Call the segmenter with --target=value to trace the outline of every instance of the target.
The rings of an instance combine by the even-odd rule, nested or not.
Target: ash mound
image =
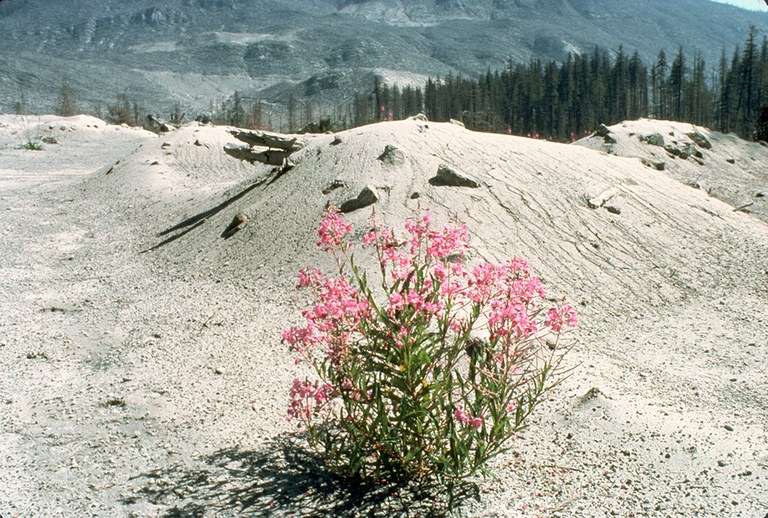
[[[646,167],[667,171],[669,175],[688,186],[700,190],[731,205],[735,209],[751,214],[768,223],[768,144],[747,142],[732,134],[724,134],[684,123],[643,119],[637,121],[629,121],[609,127],[603,126],[592,136],[580,140],[575,144],[616,156],[638,158]]]
[[[152,142],[127,160],[122,171],[104,180],[120,182],[119,190],[166,201],[147,207],[144,249],[174,264],[194,264],[203,269],[224,267],[241,275],[290,269],[317,262],[314,232],[324,209],[330,205],[345,211],[360,235],[369,228],[372,212],[380,223],[396,226],[422,209],[432,212],[438,224],[458,220],[466,222],[473,237],[472,261],[500,261],[517,254],[526,257],[544,279],[577,302],[613,312],[638,305],[680,303],[692,294],[723,284],[757,283],[765,274],[754,253],[766,251],[767,226],[709,195],[704,189],[693,189],[676,178],[696,170],[715,178],[720,170],[743,171],[737,163],[752,163],[748,157],[768,150],[700,129],[697,134],[713,144],[702,154],[703,166],[634,138],[635,146],[612,144],[614,153],[652,149],[646,163],[662,159],[674,164],[660,171],[639,161],[587,149],[515,137],[471,132],[455,124],[409,120],[367,126],[332,135],[299,136],[300,143],[283,165],[250,164],[227,155],[222,148],[242,146],[227,128],[188,126]],[[642,122],[649,132],[668,134],[667,123]],[[234,234],[227,231],[239,215],[248,217]],[[686,128],[677,131],[677,146],[700,148],[678,137]],[[252,148],[263,155],[268,146]],[[735,168],[727,159],[737,158]]]

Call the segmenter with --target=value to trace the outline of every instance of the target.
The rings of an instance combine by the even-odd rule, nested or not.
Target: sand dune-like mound
[[[329,266],[315,247],[317,226],[326,207],[342,208],[359,238],[370,226],[372,214],[379,223],[401,228],[404,219],[429,210],[437,223],[466,222],[471,236],[470,262],[525,257],[542,277],[550,297],[573,300],[583,318],[568,362],[575,372],[542,406],[525,434],[491,466],[500,478],[486,481],[454,511],[459,516],[754,516],[762,516],[768,506],[768,401],[764,365],[768,364],[768,228],[760,206],[765,183],[765,147],[671,121],[638,121],[612,127],[574,146],[469,131],[458,125],[417,120],[381,123],[332,135],[296,135],[296,150],[275,166],[234,158],[273,153],[261,145],[247,151],[229,128],[191,124],[160,136],[87,118],[3,118],[0,127],[0,429],[0,515],[129,516],[198,515],[237,516],[440,514],[429,496],[407,497],[392,488],[353,488],[329,475],[295,442],[285,417],[287,390],[297,368],[279,340],[279,329],[298,320],[305,297],[292,289],[300,266]],[[35,152],[17,148],[25,126],[56,132],[57,142]]]
[[[765,252],[766,227],[712,197],[634,159],[624,159],[568,146],[515,137],[470,132],[456,125],[413,120],[369,126],[334,135],[304,136],[305,146],[290,157],[290,167],[249,166],[224,154],[221,148],[226,135],[224,129],[188,128],[160,139],[125,165],[136,169],[131,181],[136,192],[195,193],[157,208],[154,231],[147,234],[146,246],[171,261],[213,266],[225,264],[242,273],[284,265],[295,267],[317,261],[314,232],[325,206],[342,208],[361,234],[369,228],[372,212],[381,223],[397,226],[420,210],[432,212],[438,222],[465,221],[473,237],[473,260],[502,260],[516,253],[528,258],[554,289],[584,305],[597,304],[601,311],[616,311],[639,304],[680,303],[692,293],[716,286],[760,280],[764,273],[751,258]],[[230,240],[221,237],[237,214],[247,215],[248,221]],[[119,183],[122,192],[131,193],[130,183]],[[725,153],[742,158],[735,148]],[[195,140],[211,146],[194,146]]]
[[[649,168],[665,171],[674,178],[692,188],[702,190],[714,197],[724,201],[736,209],[756,216],[768,223],[768,182],[766,178],[768,167],[768,146],[764,143],[749,143],[732,134],[724,134],[685,123],[641,119],[603,128],[588,138],[579,140],[576,144],[617,156],[636,158]]]

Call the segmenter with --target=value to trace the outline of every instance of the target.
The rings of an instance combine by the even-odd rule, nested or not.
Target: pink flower
[[[341,219],[338,213],[332,210],[328,210],[318,230],[320,239],[317,244],[318,248],[328,251],[336,249],[341,246],[343,238],[351,232],[353,226]]]
[[[445,227],[442,232],[435,231],[431,231],[427,234],[429,243],[426,251],[427,257],[437,259],[445,259],[452,255],[459,255],[464,253],[468,248],[468,232],[465,224],[458,227]]]
[[[305,269],[301,269],[303,270],[299,270],[299,281],[295,288],[306,288],[320,282],[322,278],[322,273],[318,268],[312,272]]]
[[[554,307],[549,309],[545,321],[545,325],[550,327],[553,331],[557,332],[561,331],[564,327],[572,328],[577,326],[579,322],[578,316],[573,308],[568,305],[564,305],[559,309]]]
[[[469,424],[471,419],[466,413],[463,409],[462,407],[457,407],[454,413],[454,418],[459,422],[463,424]]]
[[[371,232],[366,233],[363,238],[362,242],[364,246],[371,246],[375,244],[377,240],[377,235],[375,231],[371,231]]]
[[[288,411],[288,420],[297,419],[307,422],[320,411],[324,403],[327,401],[332,390],[329,384],[320,385],[319,381],[311,382],[295,378],[289,393],[291,400]]]
[[[459,406],[455,409],[454,416],[455,420],[465,425],[470,426],[475,430],[480,429],[483,425],[484,421],[483,418],[469,415],[463,408]]]
[[[402,310],[405,304],[405,299],[399,292],[395,292],[389,295],[389,301],[390,305],[387,311],[391,314],[395,314],[394,313]]]

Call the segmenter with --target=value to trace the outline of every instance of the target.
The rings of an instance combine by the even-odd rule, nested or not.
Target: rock
[[[335,146],[340,144],[343,142],[342,138],[338,135],[336,135],[330,145]]]
[[[223,238],[228,239],[236,233],[243,228],[248,219],[247,214],[239,213],[233,217],[233,219],[223,232],[222,235]]]
[[[585,394],[579,398],[579,403],[584,404],[588,402],[604,395],[600,389],[596,387],[591,387]]]
[[[344,213],[348,213],[361,208],[369,206],[377,202],[380,198],[378,193],[375,187],[368,185],[362,190],[356,198],[347,201],[342,204],[339,210]]]
[[[329,186],[324,189],[323,188],[322,194],[326,195],[329,194],[335,190],[344,187],[346,187],[346,183],[343,180],[335,179]]]
[[[712,148],[711,142],[704,135],[699,132],[692,132],[685,135],[692,140],[697,146],[703,149],[707,149],[708,150]]]
[[[762,192],[757,192],[755,195],[756,198],[763,198],[768,197],[768,192],[764,192],[760,191]]]
[[[677,146],[672,145],[668,145],[664,148],[669,154],[680,158],[685,160],[694,155],[698,151],[693,144],[689,142],[685,142]]]
[[[666,166],[665,162],[661,161],[653,161],[643,158],[642,157],[641,161],[645,166],[654,168],[655,169],[659,171],[661,171],[665,170],[665,166]]]
[[[175,125],[170,123],[152,114],[148,114],[147,119],[148,127],[153,131],[157,133],[168,133],[179,128]]]
[[[618,215],[621,214],[622,210],[620,207],[614,204],[610,204],[612,205],[604,205],[604,208],[610,213]]]
[[[600,124],[596,132],[594,133],[598,136],[603,137],[607,137],[611,132],[611,130],[604,124]]]
[[[465,128],[465,126],[463,122],[455,119],[449,119],[449,122],[452,124],[457,125],[463,128]]]
[[[735,164],[735,159],[731,158],[727,158],[729,159],[726,159],[726,162],[730,164]]]
[[[194,143],[194,145],[200,147],[204,146],[204,144],[198,139],[196,139]]]
[[[396,147],[392,145],[386,145],[382,154],[377,159],[384,164],[396,166],[403,165],[405,162],[406,156],[404,152]]]
[[[464,187],[477,188],[481,185],[476,181],[468,177],[462,175],[442,163],[438,168],[437,175],[434,177],[429,179],[429,184],[436,186],[449,186]]]
[[[613,136],[609,135],[606,135],[602,138],[604,138],[604,142],[608,144],[615,144],[618,142],[617,141]]]
[[[416,192],[413,192],[410,197],[410,199],[416,199],[420,198],[420,193]]]
[[[659,133],[655,133],[648,135],[638,137],[641,141],[654,146],[663,147],[665,146],[665,141],[663,136]]]
[[[117,171],[117,167],[121,162],[121,160],[119,160],[113,164],[107,172],[106,174],[111,174]]]
[[[587,206],[592,209],[597,209],[602,207],[610,200],[616,195],[616,191],[613,187],[602,192],[596,196],[586,196],[587,200]]]
[[[48,144],[59,144],[58,140],[54,137],[50,136],[49,137],[45,137],[41,140],[45,143]]]

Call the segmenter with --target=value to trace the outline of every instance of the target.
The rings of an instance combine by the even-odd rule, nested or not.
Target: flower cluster
[[[318,247],[324,250],[329,251],[339,247],[342,245],[343,238],[351,232],[353,226],[341,219],[337,212],[329,210],[326,215],[319,228],[318,233],[320,238],[317,244]]]
[[[483,426],[484,420],[480,417],[474,417],[466,413],[462,407],[457,407],[454,413],[455,420],[465,425],[470,426],[475,430],[479,430]]]
[[[290,391],[289,417],[300,422],[331,465],[344,472],[373,477],[469,476],[502,449],[502,444],[523,427],[523,421],[554,383],[564,349],[546,347],[545,334],[566,332],[579,323],[572,306],[542,307],[545,295],[541,281],[532,274],[528,263],[518,257],[500,265],[485,263],[469,268],[464,265],[469,248],[467,226],[461,225],[435,229],[429,214],[405,222],[406,237],[401,238],[389,229],[376,227],[362,238],[363,247],[371,251],[380,268],[379,283],[385,297],[377,297],[351,255],[351,226],[334,211],[328,211],[318,230],[318,248],[334,256],[339,272],[327,278],[320,270],[300,270],[297,288],[310,290],[315,298],[311,307],[303,311],[304,324],[283,330],[283,342],[316,372],[317,381],[295,380]]]
[[[547,313],[545,325],[551,328],[553,331],[558,332],[565,328],[573,328],[577,326],[579,322],[578,316],[573,308],[566,304],[559,308],[550,308]]]
[[[288,412],[288,420],[298,419],[308,424],[312,417],[317,414],[327,401],[332,390],[331,386],[327,384],[321,385],[319,381],[312,383],[306,380],[303,381],[297,378],[294,380],[289,393],[291,400]]]

